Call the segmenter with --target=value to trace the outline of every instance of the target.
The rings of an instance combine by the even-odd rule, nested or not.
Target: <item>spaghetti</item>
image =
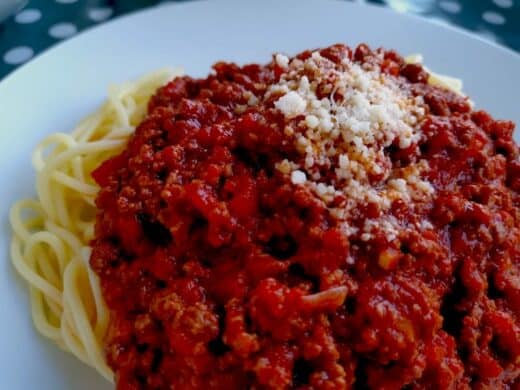
[[[180,70],[163,70],[148,75],[136,81],[109,88],[109,97],[102,107],[82,121],[70,134],[56,133],[49,136],[38,145],[34,152],[32,161],[36,172],[36,187],[38,199],[26,199],[18,202],[11,208],[10,221],[14,232],[11,245],[11,256],[14,267],[29,284],[33,319],[35,326],[40,333],[100,372],[107,379],[113,382],[112,373],[105,362],[103,350],[103,339],[109,320],[109,314],[104,303],[97,278],[88,265],[90,254],[89,242],[93,237],[96,212],[95,203],[98,188],[89,174],[103,161],[121,151],[130,136],[146,114],[148,100],[158,87],[180,74]]]

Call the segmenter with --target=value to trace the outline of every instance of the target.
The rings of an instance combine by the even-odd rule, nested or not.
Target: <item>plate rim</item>
[[[145,8],[136,10],[101,23],[90,26],[81,31],[70,38],[56,43],[48,47],[26,62],[19,66],[0,80],[0,95],[5,85],[11,83],[26,72],[44,57],[54,55],[54,51],[59,50],[69,45],[75,45],[77,40],[92,32],[110,28],[114,24],[137,17],[139,17],[143,14],[152,14],[158,12],[164,8],[189,7],[200,5],[210,0],[190,0],[188,1],[161,3]],[[467,39],[475,40],[489,47],[494,50],[497,50],[511,57],[520,64],[520,53],[510,48],[499,43],[487,39],[478,34],[459,26],[453,25],[451,23],[433,19],[433,20],[424,15],[399,12],[387,6],[368,3],[348,2],[344,0],[325,0],[330,3],[339,3],[347,8],[351,7],[353,8],[362,7],[371,9],[375,12],[385,13],[394,17],[399,17],[412,20],[416,20],[436,27],[440,29],[450,30],[454,33],[462,35]],[[237,0],[214,0],[231,5],[237,3]],[[324,5],[323,0],[298,0]],[[295,0],[282,0],[287,2],[291,1],[296,2]]]

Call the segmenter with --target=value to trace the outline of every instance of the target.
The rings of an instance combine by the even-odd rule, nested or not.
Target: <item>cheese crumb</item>
[[[278,53],[275,57],[275,62],[276,60],[277,65],[283,68],[287,68],[289,64],[289,58],[286,56],[282,54]]]
[[[320,123],[318,118],[314,115],[307,115],[305,121],[306,119],[306,125],[310,128],[308,129],[313,129],[317,127],[319,124]]]
[[[305,173],[299,170],[296,170],[291,173],[291,182],[296,185],[300,184],[304,184],[307,180],[306,175]]]
[[[291,118],[302,114],[306,107],[306,102],[298,93],[294,91],[290,91],[280,98],[275,102],[275,107],[281,111],[286,117]]]

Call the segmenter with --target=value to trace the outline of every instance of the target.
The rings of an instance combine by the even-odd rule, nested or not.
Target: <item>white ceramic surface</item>
[[[431,69],[465,79],[465,89],[479,106],[488,109],[494,116],[520,121],[520,76],[520,55],[490,44],[454,29],[383,9],[332,0],[283,0],[237,1],[221,0],[167,5],[128,16],[90,30],[46,52],[0,82],[0,166],[4,169],[0,179],[0,211],[1,215],[0,250],[3,259],[0,263],[0,388],[13,390],[24,389],[56,390],[110,389],[109,385],[94,372],[38,335],[31,324],[27,290],[11,267],[8,255],[10,232],[7,220],[8,209],[15,199],[34,194],[33,175],[30,162],[30,151],[44,135],[58,131],[68,131],[84,116],[102,102],[108,84],[123,81],[166,65],[183,65],[189,75],[204,76],[213,62],[222,59],[243,62],[267,62],[274,51],[293,52],[343,41],[352,45],[362,42],[396,49],[404,54],[421,52]]]

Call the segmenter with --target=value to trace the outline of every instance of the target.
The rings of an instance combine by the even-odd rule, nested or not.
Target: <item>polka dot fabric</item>
[[[173,0],[27,0],[24,8],[0,25],[0,79],[44,50],[63,40],[71,37],[91,26],[139,9],[175,1]],[[343,0],[361,3],[369,3],[387,6],[397,11],[418,14],[433,20],[449,23],[470,30],[486,39],[490,39],[520,52],[520,0]]]

